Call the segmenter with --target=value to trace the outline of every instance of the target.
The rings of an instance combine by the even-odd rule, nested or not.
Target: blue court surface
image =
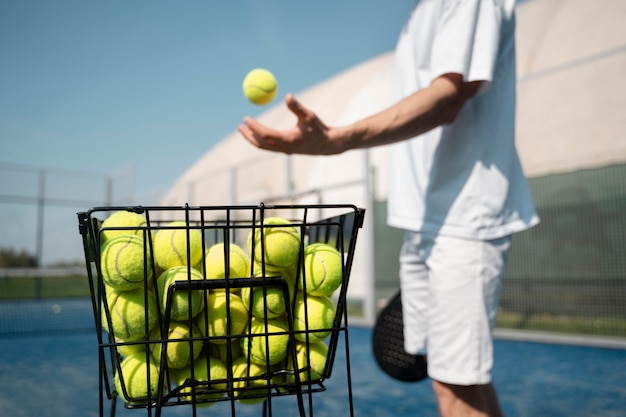
[[[90,417],[99,415],[97,349],[91,306],[89,300],[56,300],[56,301],[0,303],[0,414],[13,417]],[[509,417],[619,417],[626,416],[626,350],[555,344],[497,340],[495,346],[495,360],[494,379],[505,415]],[[406,383],[393,380],[381,372],[373,359],[371,347],[371,329],[363,327],[350,327],[348,340],[352,381],[353,415],[371,417],[438,416],[429,381]],[[350,416],[344,341],[340,342],[332,376],[327,382],[326,391],[313,394],[311,407],[305,395],[307,416]],[[299,415],[295,395],[272,400],[272,415],[283,417]],[[197,416],[227,416],[233,414],[228,401],[205,408],[198,408]],[[162,416],[192,416],[191,406],[177,406],[164,408]],[[236,416],[263,416],[262,405],[236,407]],[[146,416],[148,411],[141,409],[129,410],[118,404],[116,416]]]

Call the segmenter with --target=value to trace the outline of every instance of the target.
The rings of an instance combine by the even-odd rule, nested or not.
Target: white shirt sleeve
[[[484,81],[488,83],[492,81],[497,58],[501,18],[501,8],[495,6],[496,0],[447,0],[442,2],[439,22],[434,33],[431,62],[431,81],[440,76],[447,73],[457,73],[463,75],[464,81]]]

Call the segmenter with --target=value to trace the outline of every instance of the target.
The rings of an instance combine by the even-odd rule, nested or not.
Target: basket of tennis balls
[[[150,408],[174,405],[210,406],[226,400],[240,406],[260,403],[277,396],[322,391],[332,368],[338,337],[345,329],[343,322],[347,285],[358,229],[362,226],[364,211],[351,205],[321,206],[260,206],[198,207],[126,207],[96,208],[78,214],[85,252],[100,350],[102,385],[108,399],[120,398],[128,408]],[[321,217],[330,210],[344,212],[334,217]]]

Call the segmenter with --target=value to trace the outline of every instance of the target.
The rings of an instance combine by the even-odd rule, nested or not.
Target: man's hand
[[[238,126],[238,131],[251,143],[255,146],[262,149],[290,154],[328,155],[340,153],[344,151],[331,136],[332,129],[325,125],[314,112],[308,109],[295,99],[292,94],[287,94],[285,101],[288,108],[297,118],[297,123],[293,128],[285,130],[276,130],[262,124],[250,117],[245,117],[242,125]]]

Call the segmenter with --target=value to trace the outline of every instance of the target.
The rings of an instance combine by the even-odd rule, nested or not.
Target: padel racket
[[[373,352],[376,360],[381,369],[387,374],[395,379],[406,382],[417,382],[427,378],[427,367],[425,355],[416,355],[407,353],[404,348],[403,321],[401,297],[400,291],[398,291],[377,317],[372,336]]]

